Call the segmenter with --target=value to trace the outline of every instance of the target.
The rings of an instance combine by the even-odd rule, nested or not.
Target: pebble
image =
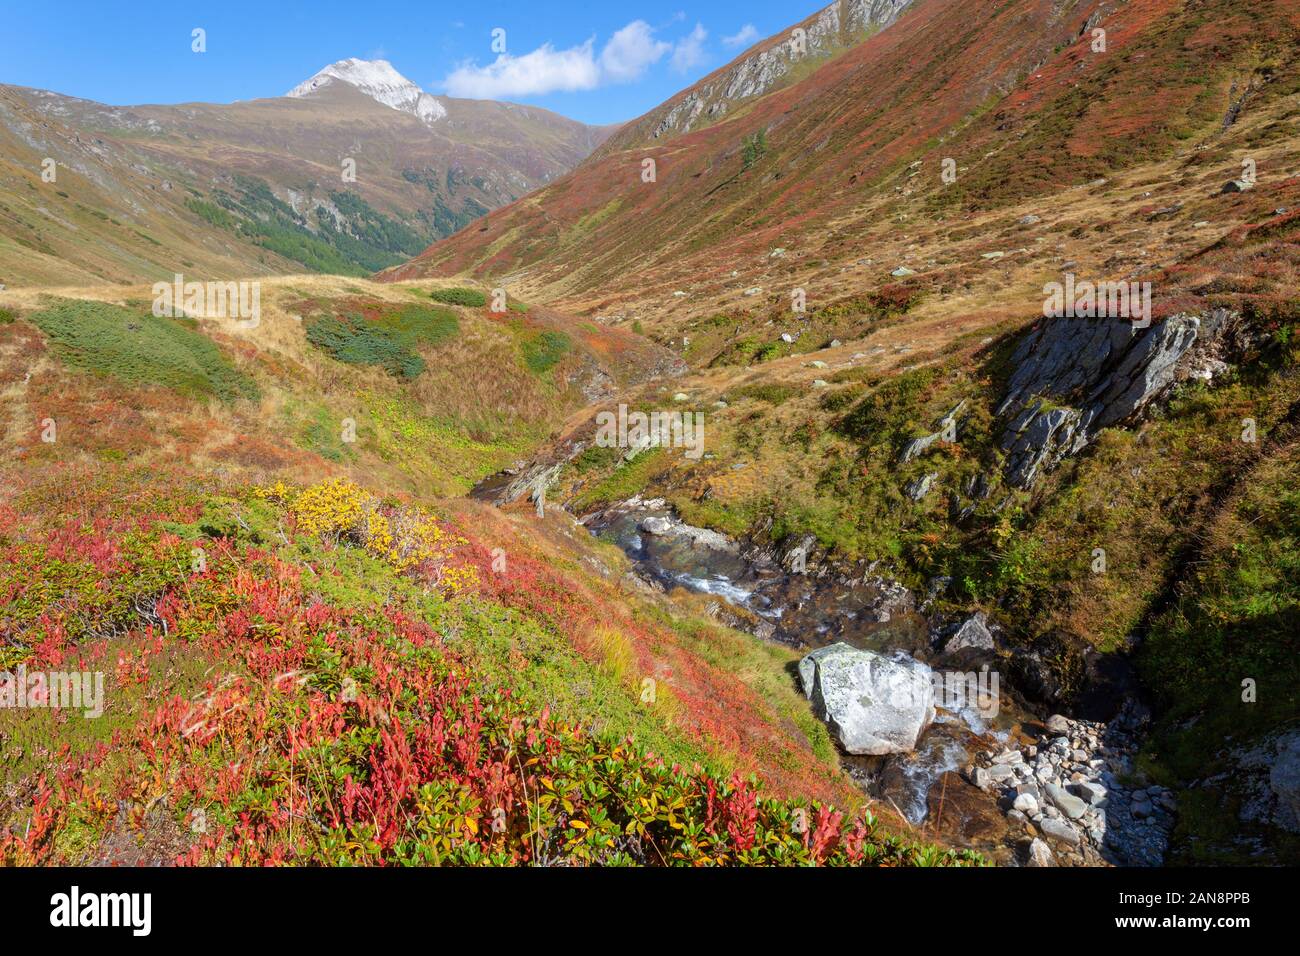
[[[1143,781],[1131,792],[1119,782],[1136,775],[1132,758],[1142,740],[1142,728],[1149,715],[1140,705],[1130,701],[1110,723],[1074,720],[1055,713],[1046,722],[1047,734],[1033,744],[977,754],[976,765],[967,769],[968,780],[981,781],[984,789],[1002,791],[1002,806],[1010,820],[1021,823],[1031,819],[1043,836],[1060,844],[1061,859],[1051,865],[1094,865],[1107,862],[1125,865],[1159,866],[1163,859],[1177,806],[1172,793],[1165,788]]]

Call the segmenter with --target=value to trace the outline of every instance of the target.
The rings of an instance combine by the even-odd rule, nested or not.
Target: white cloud
[[[608,84],[633,82],[671,51],[673,65],[679,69],[690,69],[703,55],[702,44],[708,33],[699,25],[676,45],[655,38],[653,28],[643,20],[634,20],[614,33],[597,56],[594,37],[579,46],[557,51],[549,42],[522,56],[502,54],[484,67],[474,62],[463,63],[447,76],[442,85],[448,95],[468,98],[495,99],[589,90]]]
[[[671,63],[674,70],[684,73],[700,65],[705,59],[704,43],[708,35],[707,31],[698,21],[693,30],[685,37],[679,40],[674,48]]]
[[[659,60],[672,48],[672,44],[654,39],[652,28],[644,20],[637,20],[628,24],[614,34],[601,52],[600,65],[606,76],[613,82],[629,82],[639,78],[647,68]]]
[[[595,89],[601,81],[600,70],[594,59],[594,39],[590,39],[581,45],[564,50],[556,50],[548,43],[529,53],[517,57],[502,53],[493,63],[481,67],[476,64],[464,64],[450,74],[443,84],[449,96],[482,99],[493,99],[544,94],[559,91],[568,92]]]
[[[760,35],[756,27],[751,23],[746,23],[736,34],[729,36],[724,36],[722,39],[723,44],[730,47],[748,46],[759,39]]]

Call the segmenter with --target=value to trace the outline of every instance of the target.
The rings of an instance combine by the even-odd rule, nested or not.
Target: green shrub
[[[15,319],[15,315],[11,310],[0,308],[0,324],[11,324]]]
[[[896,442],[903,438],[919,412],[920,401],[935,377],[931,369],[916,369],[887,380],[863,399],[836,427],[841,433],[865,445],[873,445],[885,441]]]
[[[482,291],[470,288],[457,287],[445,289],[435,289],[429,294],[433,300],[444,304],[477,308],[485,306],[487,302],[487,297]]]
[[[787,384],[781,383],[762,382],[743,386],[735,390],[732,394],[733,398],[751,398],[760,400],[773,405],[780,405],[792,397],[799,393],[799,389]]]
[[[459,323],[455,314],[445,309],[411,305],[373,320],[354,314],[320,317],[311,322],[307,330],[308,341],[327,352],[338,361],[355,365],[380,365],[391,374],[410,380],[419,376],[426,368],[425,360],[414,350],[420,345],[435,345],[459,333]]]
[[[767,150],[766,134],[765,130],[760,129],[757,133],[742,140],[742,152],[743,168],[747,170],[766,154]]]
[[[233,366],[216,344],[199,332],[192,321],[166,318],[105,303],[85,301],[63,301],[53,307],[31,315],[31,319],[50,340],[65,365],[94,373],[113,376],[131,384],[158,384],[192,396],[215,396],[225,401],[259,396],[255,383]]]
[[[546,372],[558,364],[571,347],[571,341],[565,333],[547,330],[523,345],[523,352],[526,365],[532,372],[540,374]]]

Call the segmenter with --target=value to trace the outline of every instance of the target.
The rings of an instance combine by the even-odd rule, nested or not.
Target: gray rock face
[[[498,503],[511,503],[526,495],[533,501],[544,496],[547,489],[557,481],[564,466],[563,462],[551,464],[538,464],[524,471],[509,484],[500,495]]]
[[[938,477],[938,473],[929,473],[914,480],[905,487],[904,492],[912,501],[919,501],[924,499],[929,492],[935,479]]]
[[[1287,829],[1300,831],[1300,731],[1283,736],[1277,743],[1277,755],[1269,776],[1269,785],[1278,802],[1278,809],[1275,815],[1275,822]]]
[[[650,135],[655,139],[687,132],[699,124],[717,121],[738,103],[767,92],[780,83],[802,59],[827,57],[849,37],[876,32],[893,24],[912,0],[848,0],[831,4],[817,14],[806,28],[805,53],[796,52],[791,42],[780,42],[747,55],[718,78],[703,83],[665,109]]]
[[[983,612],[976,612],[959,625],[943,643],[943,653],[950,654],[969,648],[991,652],[995,646],[994,639],[986,624],[986,617]]]
[[[820,717],[826,721],[848,753],[876,755],[911,751],[935,715],[931,671],[925,664],[910,658],[896,659],[838,643],[811,652],[800,661],[799,670],[804,691]]]
[[[1200,338],[1213,338],[1228,316],[1218,309],[1206,317],[1179,314],[1141,329],[1128,319],[1056,318],[1044,320],[1022,340],[1011,360],[1015,369],[997,413],[1008,420],[1000,442],[1008,457],[1008,479],[1015,487],[1028,488],[1038,475],[1085,448],[1101,429],[1132,420],[1189,371],[1191,351]]]

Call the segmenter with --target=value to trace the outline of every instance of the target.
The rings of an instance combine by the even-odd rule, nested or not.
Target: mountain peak
[[[338,61],[326,67],[287,93],[288,97],[300,98],[308,96],[333,82],[343,82],[380,103],[393,109],[414,115],[430,125],[445,116],[447,110],[436,97],[424,91],[416,84],[402,75],[386,60],[365,60],[354,57]]]

